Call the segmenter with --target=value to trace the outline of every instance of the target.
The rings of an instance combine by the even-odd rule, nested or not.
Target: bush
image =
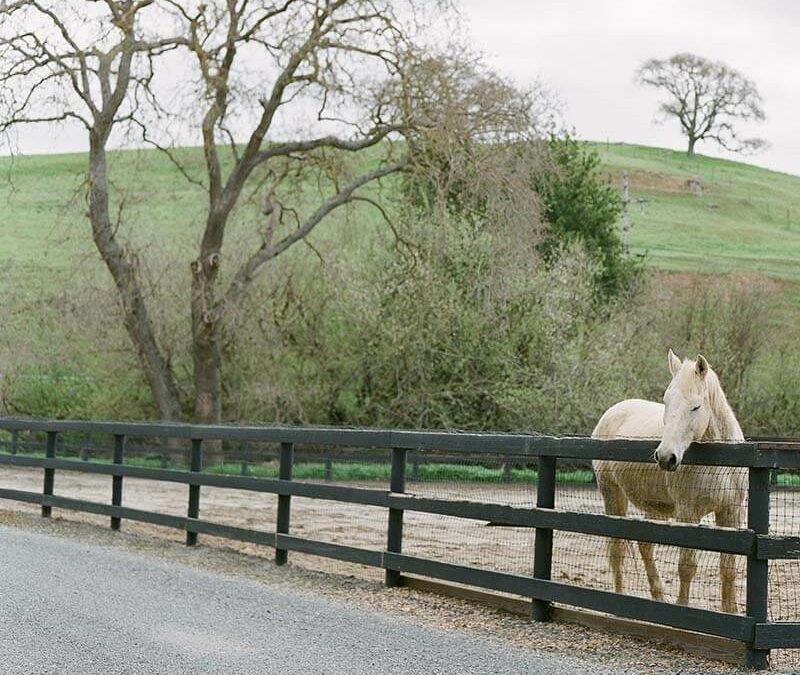
[[[6,407],[16,413],[33,416],[52,417],[63,419],[85,417],[97,392],[97,383],[90,377],[58,364],[43,367],[26,368],[4,380],[4,397]]]
[[[797,433],[800,409],[795,393],[800,389],[800,358],[764,327],[770,308],[759,288],[705,279],[686,288],[664,277],[640,285],[635,292],[598,305],[594,296],[595,261],[579,242],[561,249],[550,265],[540,269],[528,256],[517,257],[501,237],[464,223],[441,228],[418,222],[405,233],[417,243],[413,267],[395,254],[375,265],[354,254],[301,279],[296,277],[256,299],[263,311],[258,330],[270,340],[247,339],[247,350],[237,355],[236,400],[247,405],[239,419],[354,425],[589,433],[603,412],[620,399],[638,397],[659,401],[670,379],[665,357],[670,346],[686,358],[703,352],[717,372],[747,435]]]
[[[283,287],[257,299],[271,321],[257,329],[269,333],[269,345],[279,345],[278,351],[258,350],[256,339],[248,342],[264,376],[256,378],[255,389],[265,397],[263,409],[284,411],[283,421],[440,428],[581,431],[599,416],[596,371],[609,366],[607,353],[594,360],[589,358],[614,340],[597,338],[612,322],[608,308],[598,309],[594,296],[595,263],[578,241],[563,249],[546,269],[525,251],[526,241],[511,247],[504,237],[463,221],[450,221],[443,227],[420,221],[406,227],[404,235],[415,242],[416,252],[413,266],[400,256],[389,257],[388,264],[371,265],[355,256],[325,267],[301,283],[293,274]]]
[[[545,261],[550,263],[559,256],[563,245],[576,241],[581,242],[596,263],[595,284],[604,295],[613,295],[628,287],[640,272],[641,266],[637,260],[628,256],[624,250],[617,227],[624,206],[618,191],[601,175],[599,155],[565,133],[561,136],[552,136],[548,144],[551,162],[545,164],[534,180],[534,188],[541,200],[542,215],[548,226],[545,237],[538,247]]]

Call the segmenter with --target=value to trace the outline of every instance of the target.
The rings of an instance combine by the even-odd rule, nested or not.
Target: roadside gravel
[[[675,649],[565,623],[538,624],[521,617],[465,601],[405,588],[387,590],[376,578],[356,576],[359,570],[354,567],[351,574],[313,571],[314,558],[290,553],[291,564],[278,568],[261,556],[249,555],[233,550],[222,540],[201,537],[200,546],[189,549],[177,541],[140,533],[116,532],[90,524],[57,518],[47,520],[30,513],[0,511],[0,524],[36,531],[52,536],[78,540],[83,543],[137,553],[228,576],[241,578],[290,591],[294,590],[345,603],[354,608],[375,610],[388,617],[401,617],[421,626],[455,632],[528,650],[569,657],[562,672],[613,673],[636,675],[678,673],[685,675],[740,673],[741,669],[687,655]],[[577,672],[571,659],[584,663],[585,667]]]

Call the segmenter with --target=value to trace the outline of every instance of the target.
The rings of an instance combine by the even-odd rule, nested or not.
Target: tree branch
[[[243,294],[265,263],[279,255],[299,240],[304,239],[328,215],[341,206],[356,198],[352,195],[357,189],[371,182],[403,170],[409,161],[404,157],[401,161],[381,167],[358,177],[323,202],[311,216],[298,228],[275,244],[271,244],[271,238],[264,241],[261,246],[240,269],[234,277],[224,295],[218,310],[222,311],[227,307],[236,305]]]

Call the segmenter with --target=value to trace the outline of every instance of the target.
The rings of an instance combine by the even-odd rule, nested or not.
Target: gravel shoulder
[[[316,572],[313,564],[320,559],[290,553],[290,565],[278,568],[265,559],[265,552],[257,556],[231,548],[222,540],[201,537],[201,544],[192,549],[183,546],[173,532],[169,538],[123,525],[124,531],[113,532],[97,523],[78,521],[76,513],[67,520],[57,516],[51,520],[41,519],[34,512],[0,511],[0,524],[62,540],[88,549],[101,549],[117,555],[133,556],[147,586],[157,578],[156,572],[166,564],[187,569],[187,573],[209,574],[256,587],[314,603],[317,599],[341,608],[341,613],[370,611],[375,623],[401,621],[404,633],[418,629],[436,631],[437,639],[427,643],[434,657],[444,636],[453,636],[456,642],[443,651],[444,660],[423,662],[420,647],[408,646],[416,657],[397,662],[385,672],[414,673],[416,665],[427,663],[425,672],[495,672],[624,673],[632,675],[655,673],[738,673],[741,669],[689,656],[678,650],[565,623],[538,624],[521,617],[460,600],[404,588],[388,590],[377,579],[358,575],[359,569]],[[478,668],[454,669],[453,655],[474,653],[465,647],[477,640],[485,654],[498,654]],[[291,672],[362,672],[355,661],[349,662],[345,670],[326,670],[328,664]],[[82,565],[79,577],[84,586],[93,579],[94,571],[90,565]],[[207,647],[206,660],[213,659],[217,651],[202,640],[202,630],[195,641]],[[10,661],[0,657],[0,672],[36,672],[31,670],[2,670]],[[522,659],[506,671],[502,658]],[[368,642],[353,637],[353,648],[364,649]],[[2,638],[0,650],[8,652],[10,641]],[[378,665],[380,654],[370,652],[373,664]],[[99,670],[95,672],[128,672],[123,670]],[[396,649],[388,642],[383,644],[386,649]],[[534,670],[553,666],[556,670]],[[229,669],[220,672],[249,672]],[[313,622],[306,630],[315,630]],[[193,672],[217,672],[211,669]]]

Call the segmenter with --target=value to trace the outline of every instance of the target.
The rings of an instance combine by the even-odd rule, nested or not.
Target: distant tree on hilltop
[[[754,83],[743,75],[722,62],[712,61],[690,53],[679,53],[667,59],[649,59],[638,69],[636,79],[639,84],[653,86],[664,92],[667,98],[660,103],[660,110],[666,118],[674,117],[679,121],[682,132],[688,139],[688,156],[694,156],[696,142],[703,140],[713,140],[726,149],[737,152],[756,152],[767,146],[765,139],[756,138],[740,139],[734,129],[734,124],[739,121],[763,121],[765,117],[761,97]]]

